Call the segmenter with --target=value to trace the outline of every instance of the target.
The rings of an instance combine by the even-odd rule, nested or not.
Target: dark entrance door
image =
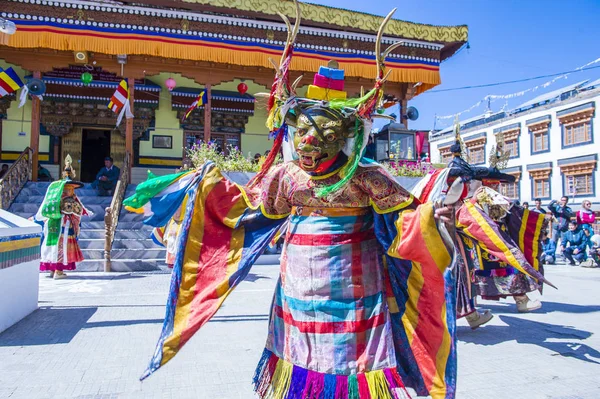
[[[104,165],[104,158],[110,155],[110,144],[111,130],[83,129],[82,136],[81,174],[81,181],[86,182],[90,182],[94,181],[97,173]]]

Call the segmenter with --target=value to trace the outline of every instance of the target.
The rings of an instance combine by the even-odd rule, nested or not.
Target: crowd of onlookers
[[[551,239],[546,230],[542,234],[542,243],[543,251],[541,259],[543,263],[554,264],[557,259],[557,250],[560,249],[560,253],[571,266],[579,265],[586,267],[600,267],[600,235],[594,233],[593,226],[595,222],[595,215],[591,208],[593,204],[588,200],[584,200],[580,210],[574,212],[568,204],[568,197],[564,196],[558,201],[554,200],[550,202],[547,210],[543,208],[540,199],[534,199],[535,206],[531,209],[528,203],[524,201],[523,206],[529,210],[545,214],[551,220],[552,234]]]

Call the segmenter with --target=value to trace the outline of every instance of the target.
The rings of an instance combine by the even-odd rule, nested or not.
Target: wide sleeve
[[[398,372],[406,385],[413,388],[420,397],[429,395],[434,399],[451,399],[455,396],[457,368],[455,319],[456,320],[454,275],[451,268],[453,254],[444,239],[434,215],[434,206],[430,203],[420,204],[390,176],[384,173],[377,176],[372,172],[363,189],[369,190],[373,209],[375,234],[384,254],[386,296],[391,319]]]
[[[528,275],[541,282],[545,282],[554,287],[539,271],[540,267],[538,255],[541,251],[539,238],[544,222],[544,216],[536,212],[513,207],[506,223],[508,232],[503,229],[481,209],[468,200],[456,213],[456,225],[460,232],[477,241],[481,248],[502,262]]]
[[[169,184],[165,184],[165,177],[161,185],[150,190],[153,181],[145,182],[147,193],[140,193],[135,203],[144,206],[150,204],[149,210],[153,213],[147,221],[162,225],[174,215],[182,202],[174,200],[187,196],[183,219],[176,245],[177,249],[164,324],[154,355],[142,379],[148,376],[175,356],[182,347],[218,310],[226,298],[247,275],[251,267],[285,220],[286,213],[270,214],[263,213],[264,206],[261,202],[249,203],[249,197],[261,198],[260,187],[253,191],[238,185],[225,178],[213,164],[208,164],[199,170],[181,175]],[[141,204],[151,191],[156,193],[145,204]],[[277,186],[277,179],[271,179],[271,184]],[[133,204],[133,200],[126,201],[127,206]],[[161,205],[170,211],[163,213]]]

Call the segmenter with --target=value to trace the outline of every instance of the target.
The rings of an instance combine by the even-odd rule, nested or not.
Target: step
[[[160,249],[165,248],[155,243],[153,240],[146,237],[145,239],[114,239],[112,248],[113,250],[130,249]],[[81,249],[94,249],[103,250],[105,245],[105,238],[89,239],[81,238],[80,235],[79,244]]]
[[[141,222],[128,222],[119,222],[117,229],[120,230],[141,230],[146,226]],[[105,225],[104,221],[91,221],[84,219],[81,224],[81,229],[104,229]]]
[[[147,239],[150,237],[151,231],[146,229],[138,230],[122,230],[117,228],[114,239]],[[87,229],[81,230],[79,238],[82,239],[105,239],[105,232],[104,228],[101,229]]]
[[[129,248],[125,249],[113,249],[111,252],[111,259],[135,259],[139,260],[152,259],[165,259],[166,255],[166,249],[158,247],[160,248],[147,248],[133,249]],[[84,259],[104,259],[104,253],[103,249],[82,249]]]
[[[111,259],[111,271],[116,272],[129,272],[160,271],[169,270],[164,262],[164,258],[160,259],[147,259],[143,260],[131,259]],[[104,272],[104,260],[90,259],[89,260],[85,260],[77,264],[77,271],[90,272]]]

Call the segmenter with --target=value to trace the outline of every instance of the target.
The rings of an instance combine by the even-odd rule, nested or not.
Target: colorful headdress
[[[286,16],[279,14],[288,27],[288,35],[279,67],[271,60],[277,72],[269,96],[267,126],[274,141],[273,146],[261,169],[249,185],[252,186],[258,183],[271,167],[288,134],[286,116],[291,112],[297,116],[310,108],[318,107],[331,109],[342,114],[344,120],[353,122],[349,142],[344,151],[348,157],[348,161],[339,173],[342,178],[338,183],[318,189],[315,193],[320,197],[324,197],[344,186],[353,176],[358,166],[367,142],[364,135],[370,133],[371,119],[379,115],[374,112],[383,105],[383,85],[390,73],[385,74],[385,59],[401,42],[392,44],[382,51],[381,44],[384,29],[396,10],[392,10],[383,21],[378,31],[375,50],[377,71],[374,86],[371,90],[357,98],[348,99],[344,90],[344,71],[338,68],[335,60],[326,67],[321,67],[313,80],[313,84],[309,86],[306,98],[296,97],[296,88],[302,76],[290,83],[289,71],[297,34],[299,30],[301,18],[300,5],[294,0],[296,8],[296,18],[293,28]]]

